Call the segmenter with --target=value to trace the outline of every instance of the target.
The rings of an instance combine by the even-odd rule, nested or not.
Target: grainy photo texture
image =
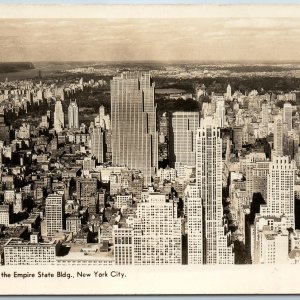
[[[75,15],[75,6],[62,7],[71,14],[61,14],[59,6],[24,7],[24,17],[18,7],[3,6],[0,23],[0,294],[115,294],[277,292],[276,287],[266,283],[265,289],[244,277],[247,272],[258,280],[264,274],[289,281],[288,269],[299,273],[300,250],[300,20],[291,6],[252,6],[252,13],[245,13],[247,6],[109,6],[87,7]],[[291,293],[298,286],[281,285],[278,291]],[[43,289],[47,282],[52,288]],[[243,289],[243,280],[249,283]]]

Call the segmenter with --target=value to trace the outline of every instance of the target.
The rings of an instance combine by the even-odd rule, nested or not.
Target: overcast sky
[[[4,19],[0,20],[0,61],[84,61],[95,60],[99,61],[146,60],[229,60],[233,61],[246,60],[270,60],[281,61],[300,60],[300,19],[292,18],[259,18],[236,18],[232,19],[214,18],[201,18],[197,19],[133,19],[73,19],[63,20],[47,19],[43,20],[35,19]]]

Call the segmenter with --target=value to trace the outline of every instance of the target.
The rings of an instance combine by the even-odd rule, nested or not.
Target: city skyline
[[[298,290],[297,275],[300,264],[300,41],[300,6],[236,5],[74,5],[10,6],[0,5],[0,270],[1,291],[23,291],[18,278],[29,287],[22,292],[43,290],[47,283],[55,291],[108,294],[114,292],[170,293],[183,292],[191,293],[253,292]],[[29,281],[41,277],[38,284]],[[12,277],[17,287],[10,287]]]
[[[189,265],[298,264],[300,256],[300,172],[300,117],[297,99],[300,94],[297,81],[284,92],[276,87],[283,79],[272,79],[272,90],[254,89],[242,93],[231,81],[218,79],[209,82],[185,80],[186,90],[182,90],[182,79],[173,77],[174,68],[155,70],[169,88],[155,90],[156,84],[148,71],[105,69],[113,76],[97,77],[102,70],[90,67],[66,70],[74,76],[59,80],[55,76],[36,80],[6,81],[0,83],[0,178],[0,221],[4,234],[0,238],[3,265],[99,265],[104,266],[125,265]],[[242,76],[240,80],[246,84],[252,80]],[[86,71],[90,78],[83,77]]]

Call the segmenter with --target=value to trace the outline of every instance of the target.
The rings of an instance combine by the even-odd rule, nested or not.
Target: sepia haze
[[[0,19],[0,62],[30,61],[117,61],[160,60],[164,61],[175,60],[196,60],[239,61],[247,60],[256,61],[268,61],[283,62],[299,60],[300,52],[300,42],[298,38],[300,34],[300,20],[295,18],[239,18],[227,19],[223,18],[175,19],[133,19]]]

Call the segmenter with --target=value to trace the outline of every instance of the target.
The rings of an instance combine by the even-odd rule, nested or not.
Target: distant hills
[[[0,73],[5,73],[16,72],[33,69],[35,68],[33,63],[29,62],[5,62],[1,63],[0,61]]]

